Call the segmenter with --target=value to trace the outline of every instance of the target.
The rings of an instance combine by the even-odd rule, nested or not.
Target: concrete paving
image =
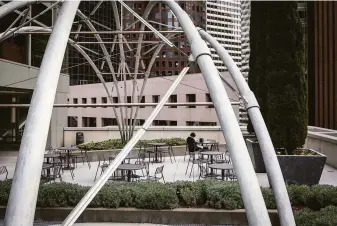
[[[185,175],[187,164],[188,156],[184,162],[184,157],[180,156],[176,157],[176,161],[171,162],[169,158],[165,158],[165,161],[162,163],[158,163],[150,164],[150,175],[153,175],[156,168],[160,166],[164,165],[164,176],[166,182],[171,182],[185,180],[190,181],[194,181],[199,179],[199,172],[196,164],[194,167],[191,177],[189,176],[190,169],[187,175]],[[75,177],[74,180],[72,179],[69,171],[64,171],[64,174],[62,176],[63,181],[87,186],[92,186],[94,183],[95,174],[98,166],[98,162],[91,162],[91,169],[89,169],[87,164],[79,163],[77,167],[74,172]],[[0,151],[0,166],[5,165],[9,172],[8,178],[12,178],[14,173],[16,160],[17,156],[17,152],[6,152]],[[325,165],[320,181],[320,184],[327,184],[337,186],[337,170],[327,165]],[[263,187],[269,187],[268,179],[266,174],[257,173],[259,183]],[[0,180],[4,179],[4,175],[0,175]],[[100,173],[100,169],[98,172],[98,178]],[[138,174],[142,174],[139,171]]]

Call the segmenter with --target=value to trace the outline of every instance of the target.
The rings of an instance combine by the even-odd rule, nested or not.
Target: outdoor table
[[[46,164],[50,164],[51,163],[50,160],[51,159],[57,158],[61,156],[59,154],[55,154],[49,153],[51,154],[44,154],[44,158],[46,159]],[[47,173],[49,176],[50,172],[50,169],[47,169]]]
[[[127,171],[127,178],[128,182],[131,182],[132,171],[138,170],[142,170],[144,167],[143,165],[137,164],[131,164],[127,163],[129,164],[122,164],[117,167],[118,171],[119,170]]]
[[[200,152],[201,155],[205,155],[210,156],[210,159],[212,165],[214,162],[214,156],[221,155],[225,154],[225,152],[215,151],[204,151]]]
[[[58,154],[44,154],[44,158],[48,161],[45,162],[48,164],[50,163],[50,159],[52,159],[60,157],[60,155]]]
[[[203,151],[199,153],[203,156],[205,155],[210,156],[210,163],[213,164],[214,162],[214,156],[221,155],[225,154],[223,153],[225,152],[213,151]],[[211,169],[211,173],[213,173],[213,169]]]
[[[158,147],[162,147],[167,146],[169,145],[166,143],[148,143],[148,145],[153,146],[155,149],[155,158],[154,162],[157,163],[162,162],[158,160]]]
[[[204,145],[209,146],[210,146],[210,149],[208,150],[211,150],[218,145],[218,142],[214,141],[205,141],[203,142],[196,142],[199,144],[204,147]]]
[[[138,155],[133,153],[129,153],[122,162],[123,165],[125,162],[125,160],[130,160],[128,161],[129,163],[131,159],[137,159],[138,157]],[[113,155],[109,157],[109,162],[111,162],[115,159],[118,154],[117,155]]]
[[[221,171],[222,180],[224,180],[225,176],[225,171],[227,170],[231,170],[233,169],[233,165],[231,164],[227,164],[223,163],[221,164],[211,164],[210,163],[209,168],[218,170],[222,170]]]
[[[50,169],[54,166],[52,164],[43,163],[42,169]]]
[[[70,161],[71,151],[78,150],[78,147],[74,146],[70,147],[62,147],[58,148],[58,150],[63,151],[67,151],[67,157],[68,161],[67,162],[67,166],[62,169],[66,170],[73,170],[74,168],[75,167],[70,167]]]

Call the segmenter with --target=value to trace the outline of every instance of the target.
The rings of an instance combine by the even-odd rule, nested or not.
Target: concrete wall
[[[215,109],[203,106],[198,106],[195,108],[190,108],[183,106],[175,108],[171,108],[164,106],[158,115],[155,120],[177,121],[177,126],[186,126],[186,121],[203,122],[216,122],[219,126]],[[178,86],[173,93],[173,95],[177,95],[177,102],[186,102],[186,94],[196,94],[196,102],[207,102],[206,97],[208,90],[203,77],[202,74],[187,74]],[[91,103],[91,98],[97,98],[97,103],[101,103],[102,97],[107,97],[107,95],[103,88],[102,84],[91,84],[87,85],[71,86],[69,90],[69,103],[73,103],[74,98],[78,98],[78,103],[82,103],[82,98],[86,98],[87,103]],[[115,118],[112,108],[70,108],[68,111],[68,116],[73,116],[78,117],[78,127],[82,127],[82,117],[95,117],[97,121],[97,127],[101,127],[101,118]],[[170,76],[168,77],[160,77],[152,78],[147,81],[144,93],[145,97],[145,102],[152,103],[152,97],[159,94],[161,99],[177,76]],[[235,102],[239,101],[238,95],[236,90],[236,86],[229,73],[225,72],[223,75],[228,83],[223,83],[230,99]],[[153,107],[140,108],[140,109],[137,119],[145,120],[153,110]],[[133,85],[132,81],[127,81],[127,96],[131,96]],[[116,89],[112,83],[107,83],[108,90],[112,90],[112,96],[117,97]],[[138,97],[143,83],[142,79],[137,80],[136,96]],[[118,87],[123,100],[124,98],[124,82],[119,82]],[[237,105],[233,107],[238,120],[239,118],[239,106]],[[130,107],[128,110],[128,116],[130,113]],[[118,112],[118,117],[120,117],[119,109]]]
[[[0,59],[0,86],[4,86],[18,88],[30,89],[34,89],[37,79],[38,72],[38,68],[32,67],[26,65]],[[49,134],[47,145],[48,146],[58,147],[63,145],[63,129],[67,124],[67,109],[58,108],[53,110],[51,122],[51,128]],[[57,92],[54,103],[66,103],[69,87],[69,75],[61,74],[57,88]]]
[[[154,126],[150,127],[141,139],[148,139],[171,138],[187,138],[191,132],[195,132],[198,139],[199,138],[212,139],[218,141],[221,145],[226,143],[223,135],[221,131],[220,127],[178,127],[180,126],[164,127]],[[119,139],[120,135],[117,127],[86,128],[76,128],[68,127],[64,129],[64,145],[69,146],[76,143],[76,132],[84,132],[84,142],[99,141],[110,139]]]
[[[327,164],[335,168],[337,168],[337,130],[324,129],[324,128],[308,126],[308,133],[305,145],[306,146],[303,147],[312,149],[321,153],[327,156]]]

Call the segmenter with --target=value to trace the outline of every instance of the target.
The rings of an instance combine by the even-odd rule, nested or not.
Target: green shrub
[[[107,184],[109,185],[105,185],[95,197],[90,204],[89,207],[95,207],[112,208],[116,208],[120,207],[120,200],[122,196],[121,195],[121,189],[118,188],[120,187],[113,184]]]
[[[12,180],[8,180],[4,181],[0,181],[0,205],[6,206],[9,198],[10,190],[12,182]]]
[[[304,193],[304,205],[314,210],[320,210],[320,209],[330,205],[337,206],[337,188],[333,186],[329,185],[314,185],[316,186],[312,186],[308,193]]]
[[[262,192],[265,202],[267,208],[270,209],[276,209],[276,204],[273,191],[271,189],[267,188],[261,188]]]
[[[288,191],[288,194],[290,198],[291,202],[292,205],[297,206],[303,206],[305,202],[305,198],[309,192],[310,189],[309,186],[303,185],[291,185],[287,187]]]
[[[336,226],[337,224],[337,207],[333,206],[329,206],[324,208],[319,211],[315,212],[311,210],[307,209],[302,210],[295,214],[295,218],[296,224],[298,226]]]
[[[147,209],[173,209],[178,207],[179,201],[176,195],[176,191],[171,187],[161,183],[155,182],[151,182],[147,183],[138,183],[134,184],[134,207],[138,208]]]
[[[134,183],[106,184],[88,206],[95,207],[113,208],[124,207],[132,207],[146,209],[172,209],[178,207],[207,207],[219,209],[238,209],[243,208],[239,185],[237,182],[227,182],[212,180],[200,180],[195,182],[185,181],[180,181],[172,183],[146,182]],[[291,185],[287,187],[292,206],[301,207],[307,207],[313,210],[321,210],[328,206],[337,206],[337,187],[326,185],[318,185],[310,187],[306,186]],[[40,185],[37,203],[37,207],[73,207],[79,202],[88,190],[89,187],[68,183],[54,183]],[[0,205],[7,205],[12,180],[0,181]],[[274,196],[272,190],[268,188],[262,188],[262,192],[266,205],[268,209],[275,209],[276,207]],[[300,222],[304,214],[310,214],[304,211],[298,218]],[[329,208],[327,213],[331,213]],[[309,212],[311,214],[316,212]]]
[[[75,206],[88,190],[88,187],[81,186],[76,184],[66,183],[54,183],[50,184],[45,184],[41,185],[39,191],[38,195],[37,206],[42,207],[68,207]]]
[[[241,197],[239,185],[238,183],[229,182],[225,183],[214,183],[214,184],[207,187],[206,189],[208,205],[209,207],[219,209],[239,209],[243,208],[243,203]]]
[[[111,139],[107,140],[98,142],[90,142],[78,145],[79,148],[83,150],[106,150],[117,149],[121,149],[123,148],[125,144],[123,143],[121,139]],[[160,143],[166,143],[171,146],[179,146],[184,145],[186,144],[186,140],[181,138],[169,138],[167,139],[162,139],[146,140],[142,140],[137,143],[135,147],[140,147],[145,145],[148,143],[155,143],[153,142]]]

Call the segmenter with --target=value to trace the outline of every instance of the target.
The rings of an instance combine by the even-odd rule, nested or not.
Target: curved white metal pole
[[[126,82],[127,78],[125,74],[125,55],[123,43],[123,36],[120,32],[118,35],[117,33],[119,47],[120,55],[121,72],[123,77],[124,83],[124,103],[127,103],[127,86]],[[122,31],[121,23],[120,22],[119,15],[117,7],[116,1],[111,1],[113,12],[117,31]],[[128,127],[129,123],[128,122],[128,109],[129,108],[125,107],[125,118],[126,116],[125,125],[125,131],[123,131],[125,135],[126,140],[127,142],[130,138],[128,132]]]
[[[69,45],[70,45],[75,48],[78,52],[82,54],[82,55],[92,67],[103,86],[109,98],[109,100],[113,105],[113,99],[108,89],[105,81],[101,73],[90,57],[83,49],[80,45],[76,44],[76,42],[69,38],[68,41]],[[11,36],[6,36],[6,38],[8,38],[16,34],[20,34],[20,32],[31,31],[37,31],[35,30],[41,31],[45,31],[52,32],[52,29],[43,27],[35,26],[26,26],[28,27],[23,27],[16,30],[15,31],[15,32],[11,34]],[[123,136],[122,133],[121,127],[116,109],[113,106],[113,109],[115,116],[117,120],[117,125],[120,131],[121,138]],[[6,32],[4,32],[0,34],[0,39],[2,38],[5,33]],[[14,29],[16,28],[11,28]]]
[[[39,1],[35,0],[28,0],[24,1],[20,0],[14,0],[0,7],[0,19],[13,11],[23,7],[31,5]]]
[[[109,166],[98,180],[89,190],[64,221],[61,226],[69,226],[74,224],[74,223],[93,199],[108,180],[117,168],[122,162],[136,144],[146,131],[150,125],[172,93],[189,69],[190,68],[184,68],[161,100],[148,118],[143,125],[137,132],[128,142],[115,159]]]
[[[113,80],[116,90],[117,96],[119,100],[120,104],[122,102],[121,99],[119,90],[118,85],[118,80],[117,80],[110,56],[107,50],[105,45],[102,43],[103,41],[100,36],[98,33],[94,34],[95,37],[100,44],[99,44],[102,50],[105,57],[106,62],[107,62],[114,81]],[[84,22],[92,32],[98,32],[90,21],[88,17],[83,14],[80,10],[77,10],[77,14]],[[122,108],[120,108],[121,123],[123,132],[123,134],[125,130],[124,125],[124,114],[122,110]],[[124,137],[123,135],[122,140],[125,140],[125,136]]]
[[[268,213],[262,194],[248,151],[235,115],[225,89],[212,59],[210,51],[205,42],[203,41],[188,14],[174,1],[164,0],[164,1],[174,13],[177,18],[189,41],[193,55],[196,60],[203,75],[213,101],[216,112],[233,162],[234,169],[240,185],[241,193],[250,226],[271,226],[271,222]]]
[[[27,118],[18,158],[5,217],[5,226],[12,226],[33,225],[36,204],[42,167],[44,152],[47,139],[53,106],[58,82],[62,64],[72,24],[80,1],[66,1],[62,6],[58,17],[48,42],[44,56],[42,61]]]
[[[240,93],[244,101],[246,110],[247,110],[251,120],[260,145],[269,180],[274,192],[279,217],[282,226],[296,226],[290,201],[286,187],[273,144],[272,143],[269,133],[260,111],[259,106],[254,94],[250,89],[240,70],[235,63],[225,48],[220,43],[204,30],[198,29],[201,36],[206,41],[215,49],[227,68],[237,86]]]

